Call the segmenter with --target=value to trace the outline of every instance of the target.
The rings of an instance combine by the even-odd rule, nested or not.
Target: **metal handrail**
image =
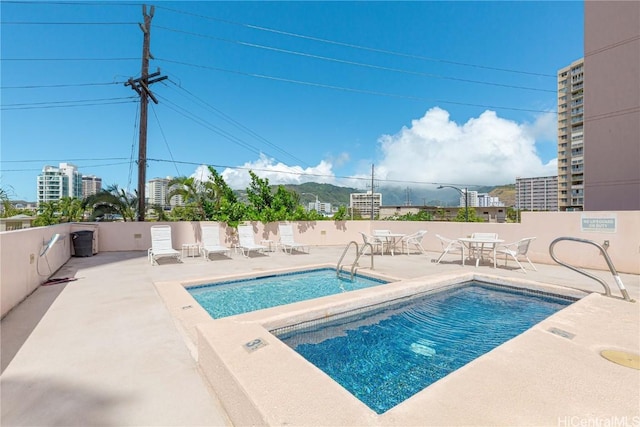
[[[351,266],[350,273],[350,277],[352,281],[356,271],[356,266],[365,249],[367,246],[370,248],[371,256],[371,269],[374,270],[373,251],[373,246],[369,243],[364,243],[361,250],[356,241],[351,241],[345,248],[337,264],[336,271],[337,276],[339,277],[342,270],[342,262],[345,256],[352,244],[356,246],[356,257],[354,261]]]
[[[604,288],[605,292],[605,296],[612,297],[611,291],[609,285],[602,279],[588,272],[559,260],[554,253],[554,245],[563,240],[590,244],[597,247],[605,259],[617,285],[625,301],[633,302],[628,293],[614,265],[605,248],[604,248],[599,244],[590,240],[571,237],[559,237],[552,241],[549,247],[549,252],[552,259],[557,263],[577,272],[593,279],[600,283]]]

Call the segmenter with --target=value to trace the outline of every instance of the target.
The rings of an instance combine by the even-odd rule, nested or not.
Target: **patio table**
[[[475,256],[476,262],[476,267],[478,267],[480,259],[484,250],[485,245],[492,245],[491,247],[493,256],[493,260],[494,268],[497,266],[496,253],[497,244],[505,242],[503,239],[481,238],[463,237],[465,238],[458,238],[457,240],[462,243],[462,261],[463,267],[465,262],[465,249],[468,250],[470,256],[474,253],[479,251],[480,256]]]
[[[376,233],[374,232],[373,236],[379,239],[385,239],[387,247],[390,251],[392,256],[394,256],[394,250],[397,244],[406,234],[398,233],[390,233],[386,232],[384,233]]]

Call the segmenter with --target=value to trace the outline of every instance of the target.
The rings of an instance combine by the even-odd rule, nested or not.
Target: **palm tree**
[[[93,218],[97,213],[102,214],[116,214],[121,215],[124,221],[135,221],[137,210],[137,205],[138,197],[137,192],[131,193],[119,188],[117,183],[107,187],[101,191],[89,197],[85,200],[85,204],[93,211]]]

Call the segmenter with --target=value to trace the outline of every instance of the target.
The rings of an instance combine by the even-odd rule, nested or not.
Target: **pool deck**
[[[1,321],[2,374],[0,380],[2,426],[80,425],[133,426],[212,426],[233,425],[214,390],[194,358],[194,346],[159,294],[154,282],[196,282],[209,278],[246,274],[317,264],[336,264],[343,247],[312,247],[310,254],[273,253],[268,256],[222,258],[207,262],[198,257],[151,267],[144,252],[107,252],[87,258],[72,258],[54,277],[72,277],[78,280],[39,288]],[[640,354],[640,304],[592,295],[565,315],[503,345],[500,352],[492,352],[430,387],[428,397],[412,398],[381,416],[373,416],[364,408],[345,419],[316,409],[313,396],[307,398],[311,406],[295,408],[295,412],[263,419],[255,424],[333,425],[550,425],[638,425],[640,418],[640,371],[607,362],[598,352],[606,348]],[[518,270],[484,265],[462,267],[453,255],[437,266],[432,260],[439,254],[421,255],[375,256],[375,272],[403,279],[432,278],[463,272],[481,273],[572,287],[592,292],[602,292],[600,284],[561,266],[535,264],[539,271],[525,274]],[[263,372],[266,383],[274,384],[274,402],[287,399],[286,387],[275,372]],[[640,275],[620,274],[632,298],[640,300]],[[615,296],[620,295],[608,270],[592,272],[609,283]],[[575,335],[570,339],[547,332],[551,325]],[[360,265],[368,266],[368,257]]]

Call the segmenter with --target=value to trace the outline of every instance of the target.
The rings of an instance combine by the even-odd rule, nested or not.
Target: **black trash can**
[[[74,254],[75,257],[91,257],[93,254],[93,231],[89,230],[82,230],[75,232],[71,233],[72,239],[73,240]]]

